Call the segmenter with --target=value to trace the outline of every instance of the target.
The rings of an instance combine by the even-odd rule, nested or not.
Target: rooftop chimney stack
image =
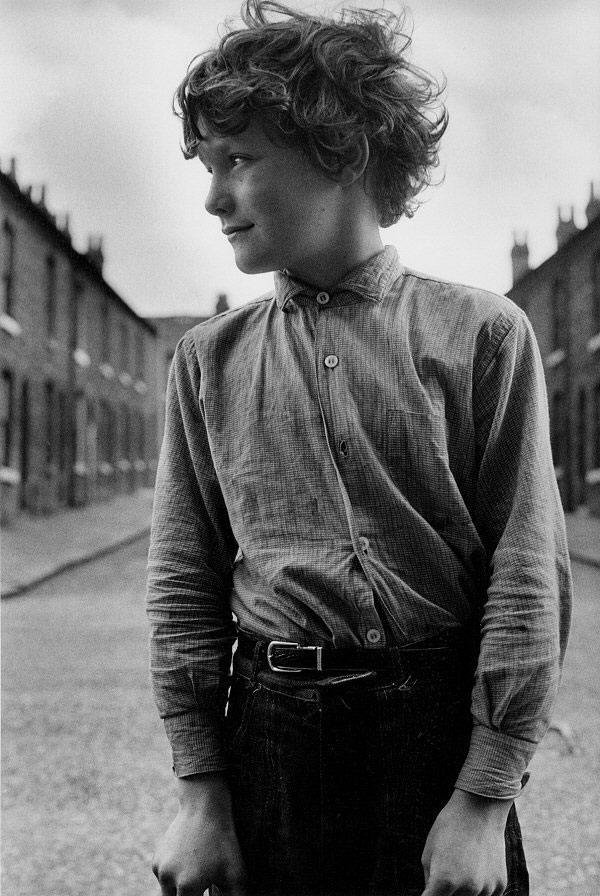
[[[102,274],[104,260],[103,249],[103,240],[102,236],[89,236],[88,247],[86,254],[88,259],[96,268]]]
[[[597,217],[600,215],[600,197],[595,196],[594,184],[592,180],[590,184],[590,198],[585,210],[588,226]]]
[[[556,232],[557,246],[559,248],[567,242],[579,229],[574,222],[574,207],[571,205],[571,211],[570,218],[563,220],[561,208],[559,205],[558,212],[558,223]]]
[[[16,183],[17,179],[16,158],[14,156],[10,158],[9,177]]]
[[[229,310],[229,307],[227,295],[224,293],[220,293],[217,298],[215,313],[217,315]]]
[[[515,231],[513,235],[514,239],[514,244],[511,253],[513,285],[525,275],[530,270],[529,261],[529,251],[527,241],[527,234],[523,237],[522,241],[519,240]]]

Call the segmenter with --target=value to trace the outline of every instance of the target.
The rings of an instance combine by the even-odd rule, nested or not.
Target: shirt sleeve
[[[186,334],[177,347],[170,373],[167,394],[164,438],[157,473],[148,568],[147,611],[150,623],[150,672],[155,699],[172,747],[174,770],[179,777],[201,772],[221,770],[226,767],[222,749],[222,730],[234,633],[230,601],[232,567],[237,548],[212,460],[200,402],[200,372],[192,336]]]
[[[569,630],[572,588],[564,518],[554,472],[549,434],[547,398],[541,359],[533,331],[525,315],[521,313],[506,326],[499,345],[474,387],[474,420],[479,461],[476,501],[476,523],[490,559],[489,584],[481,618],[481,644],[472,697],[473,730],[470,749],[456,785],[460,789],[495,798],[513,798],[520,792],[525,770],[549,724]]]

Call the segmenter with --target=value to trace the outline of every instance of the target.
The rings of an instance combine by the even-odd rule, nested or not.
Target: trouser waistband
[[[472,640],[462,631],[444,633],[420,642],[404,646],[380,648],[340,647],[313,645],[302,645],[292,642],[274,640],[270,641],[258,639],[248,633],[239,631],[237,653],[242,658],[253,661],[255,670],[267,669],[283,674],[307,672],[318,673],[341,673],[367,671],[405,670],[409,672],[446,667],[468,666],[473,650]]]

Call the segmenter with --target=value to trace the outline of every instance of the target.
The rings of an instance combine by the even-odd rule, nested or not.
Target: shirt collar
[[[367,299],[378,303],[382,301],[391,286],[403,271],[395,247],[387,245],[383,250],[352,269],[333,287],[327,291],[334,304],[348,304]],[[282,271],[277,271],[274,275],[275,288],[274,293],[277,305],[283,312],[290,301],[298,299],[306,299],[312,303],[321,290],[317,287],[305,283]]]

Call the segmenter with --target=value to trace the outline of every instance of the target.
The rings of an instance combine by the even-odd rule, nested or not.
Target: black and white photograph
[[[600,9],[593,0],[200,0],[0,0],[0,491],[2,887],[15,896],[595,896],[600,892]]]

